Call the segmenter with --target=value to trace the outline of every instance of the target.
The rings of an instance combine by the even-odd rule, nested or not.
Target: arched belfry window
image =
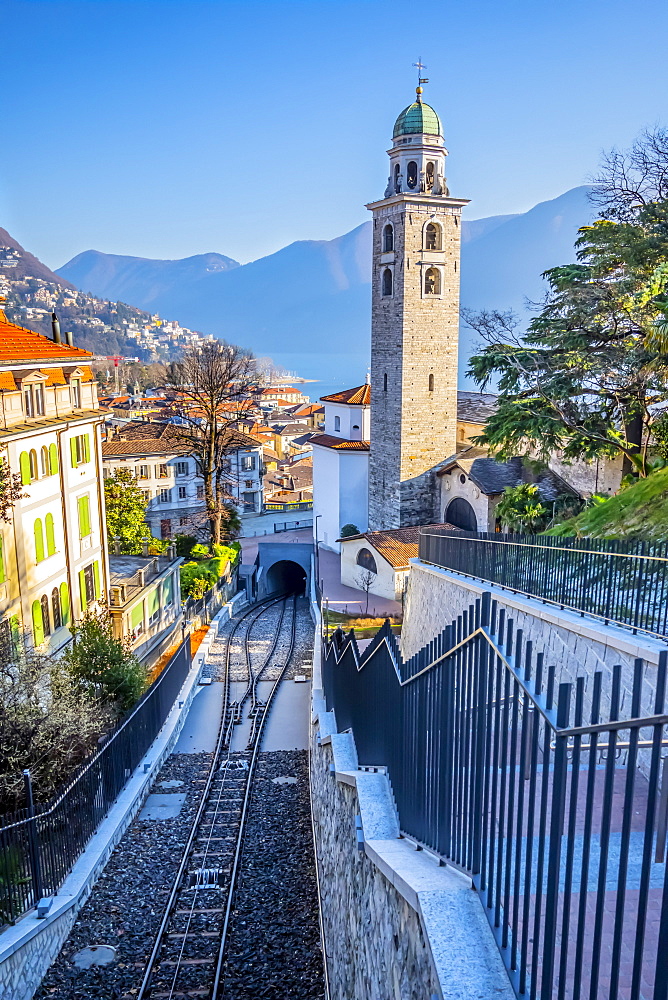
[[[428,161],[426,167],[426,186],[429,191],[432,188],[434,183],[434,164],[432,161]]]
[[[382,274],[382,296],[386,297],[392,295],[393,291],[393,278],[391,268],[385,268]]]
[[[377,564],[370,550],[366,548],[361,548],[357,554],[356,561],[357,565],[377,575]]]
[[[416,161],[409,161],[407,165],[407,184],[410,189],[414,189],[417,185],[418,179],[418,166]]]
[[[428,381],[428,389],[429,393],[434,391],[434,376],[433,374],[429,374]]]
[[[394,172],[394,187],[395,193],[399,193],[401,190],[401,182],[400,165],[395,163]]]
[[[383,252],[389,252],[394,250],[394,237],[392,224],[388,223],[384,228],[383,233]]]
[[[426,270],[425,277],[425,295],[441,295],[441,277],[440,272],[437,268],[431,267]]]
[[[425,229],[425,249],[430,250],[442,250],[442,245],[441,230],[440,226],[434,223],[428,223]]]

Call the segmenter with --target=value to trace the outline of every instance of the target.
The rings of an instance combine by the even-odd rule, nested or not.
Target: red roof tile
[[[91,359],[93,355],[89,352],[75,347],[70,347],[66,344],[57,344],[40,334],[11,323],[4,319],[0,319],[0,364],[24,361],[61,361],[65,363],[77,359]]]
[[[371,388],[369,384],[364,385],[321,397],[321,400],[325,402],[342,403],[350,405],[369,405],[371,396]]]
[[[367,441],[353,441],[336,437],[332,435],[324,434],[315,434],[310,439],[310,444],[318,445],[336,450],[361,451],[369,451],[371,444]]]

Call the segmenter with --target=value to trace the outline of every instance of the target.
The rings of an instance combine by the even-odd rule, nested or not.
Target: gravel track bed
[[[307,751],[280,751],[259,754],[226,957],[223,996],[228,1000],[324,1000],[323,968],[319,932],[318,902],[311,826]],[[297,778],[296,782],[275,782],[277,778]]]
[[[167,759],[150,791],[160,793],[186,793],[186,800],[178,816],[172,819],[157,821],[135,819],[113,853],[105,869],[96,883],[56,961],[47,973],[35,996],[36,1000],[86,1000],[96,998],[117,1000],[140,986],[145,962],[149,954],[194,816],[212,755],[201,753],[173,755]],[[116,950],[116,961],[107,966],[80,970],[72,964],[72,958],[79,950],[95,944],[112,945]],[[163,781],[183,781],[181,786],[164,787]]]
[[[311,660],[314,626],[310,616],[308,603],[303,597],[297,600],[297,619],[294,656],[284,678],[291,681],[296,674],[304,673],[309,677],[311,672],[310,665],[303,666],[303,659]],[[268,610],[251,628],[251,655],[254,668],[261,666],[273,643],[280,618],[280,604]],[[237,619],[235,618],[220,629],[218,638],[211,648],[210,665],[207,671],[214,681],[224,681],[225,653],[227,638]],[[233,641],[230,663],[231,680],[248,680],[248,673],[242,647],[246,631],[246,623],[243,623]],[[262,680],[276,680],[284,661],[281,652],[287,650],[288,640],[287,629],[292,613],[290,601],[284,619],[285,636],[280,639],[270,664],[262,676]]]

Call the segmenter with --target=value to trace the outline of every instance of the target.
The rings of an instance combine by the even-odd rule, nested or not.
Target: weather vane
[[[420,76],[421,71],[427,68],[427,66],[421,62],[421,57],[419,57],[418,61],[412,65],[418,69],[418,88],[425,84],[429,83],[428,78]]]

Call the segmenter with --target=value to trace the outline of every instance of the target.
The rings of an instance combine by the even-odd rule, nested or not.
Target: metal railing
[[[100,750],[83,763],[67,786],[49,803],[0,817],[0,925],[13,922],[43,897],[56,894],[102,820],[159,732],[171,710],[191,667],[189,635],[182,642],[168,664],[128,716],[106,738]]]
[[[626,677],[621,667],[562,683],[487,593],[409,661],[404,661],[387,626],[360,655],[354,636],[338,632],[325,649],[323,677],[328,709],[335,711],[337,731],[352,729],[360,766],[386,765],[403,832],[470,876],[492,928],[517,996],[540,1000],[665,1000],[668,990],[668,896],[665,850],[668,801],[668,766],[660,761],[666,746],[666,678],[668,654],[662,653],[657,667],[637,659]]]
[[[565,538],[546,536],[486,534],[430,528],[421,532],[419,538],[419,558],[423,561],[486,581],[498,584],[509,590],[603,620],[607,624],[614,624],[663,638],[668,636],[668,542]]]

